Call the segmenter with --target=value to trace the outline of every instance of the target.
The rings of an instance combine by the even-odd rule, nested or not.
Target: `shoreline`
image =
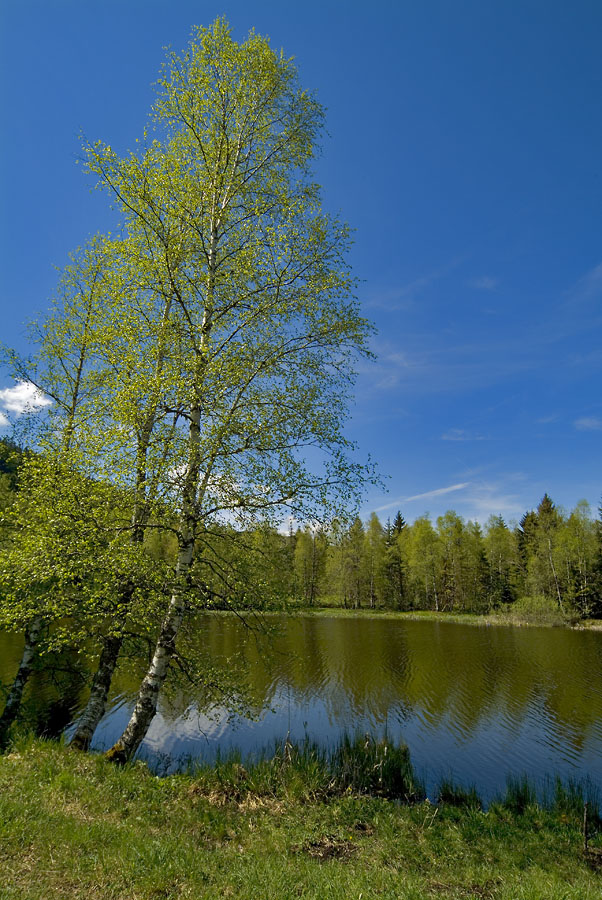
[[[262,610],[258,609],[244,610],[212,610],[202,611],[200,615],[253,615],[264,617],[285,615],[293,617],[298,616],[328,617],[335,618],[373,618],[414,621],[435,621],[476,626],[500,626],[560,628],[582,631],[602,631],[602,619],[588,619],[576,621],[561,620],[512,615],[504,615],[441,611],[421,610],[400,610],[360,608],[356,609],[316,605],[304,607],[297,606],[280,609]]]

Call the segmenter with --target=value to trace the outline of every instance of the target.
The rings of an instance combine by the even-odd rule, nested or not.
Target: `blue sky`
[[[584,497],[595,507],[601,497],[602,403],[602,4],[597,0],[413,0],[406,2],[223,0],[219,2],[139,0],[4,0],[0,10],[2,256],[0,340],[25,351],[24,321],[44,311],[68,252],[115,222],[105,199],[77,164],[79,132],[124,151],[132,147],[145,122],[165,45],[183,50],[192,26],[225,14],[239,40],[253,27],[298,60],[302,83],[326,105],[328,133],[317,173],[327,206],[356,228],[351,258],[364,311],[379,329],[373,345],[378,361],[361,369],[349,433],[378,463],[390,492],[370,491],[362,512],[378,509],[383,519],[400,508],[409,521],[427,510],[435,516],[449,508],[484,522],[491,512],[515,519],[546,492],[567,509]],[[0,417],[5,409],[10,380],[0,374]]]

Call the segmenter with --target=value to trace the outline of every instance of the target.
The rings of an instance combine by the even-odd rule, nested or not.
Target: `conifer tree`
[[[388,522],[386,532],[386,541],[384,567],[384,589],[385,605],[401,610],[405,607],[407,599],[406,574],[407,564],[404,553],[403,547],[405,543],[406,529],[406,523],[399,510],[392,525]]]

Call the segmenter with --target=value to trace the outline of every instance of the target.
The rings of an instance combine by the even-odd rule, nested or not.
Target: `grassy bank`
[[[286,612],[292,614],[348,618],[375,617],[387,619],[451,622],[481,626],[512,625],[522,627],[526,626],[569,627],[585,630],[602,630],[602,619],[585,619],[577,620],[573,617],[561,615],[558,611],[547,608],[542,610],[528,604],[520,605],[512,606],[507,609],[496,610],[486,614],[425,610],[402,611],[380,608],[349,609],[338,606],[300,606],[292,605],[286,608]],[[279,613],[261,612],[265,616]]]
[[[583,854],[581,797],[561,790],[546,809],[537,806],[527,785],[512,785],[506,798],[483,812],[476,796],[461,795],[450,784],[442,788],[448,802],[435,806],[419,800],[420,787],[413,779],[406,753],[392,750],[393,764],[383,767],[383,749],[372,743],[363,757],[359,745],[350,743],[327,758],[311,748],[285,748],[272,759],[247,769],[232,760],[187,776],[153,777],[141,762],[120,770],[99,757],[73,753],[60,745],[29,740],[18,743],[0,761],[0,896],[5,900],[40,900],[50,898],[142,900],[148,898],[299,898],[467,898],[558,900],[602,897],[602,877],[596,867],[597,853]],[[389,798],[406,792],[409,803]]]

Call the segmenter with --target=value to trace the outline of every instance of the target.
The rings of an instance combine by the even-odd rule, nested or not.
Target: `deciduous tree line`
[[[408,525],[400,513],[383,524],[374,513],[365,524],[357,517],[346,527],[336,523],[328,530],[307,527],[282,537],[274,587],[304,605],[332,604],[350,608],[375,608],[483,612],[511,605],[521,597],[544,598],[568,615],[585,616],[602,615],[602,508],[599,522],[593,519],[589,505],[583,500],[568,514],[559,510],[546,493],[536,509],[526,513],[515,527],[509,527],[501,516],[491,516],[484,529],[477,522],[465,521],[452,510],[432,521],[426,514]],[[265,551],[274,554],[278,538],[273,533],[269,541],[264,535]],[[288,579],[283,575],[288,559]]]

